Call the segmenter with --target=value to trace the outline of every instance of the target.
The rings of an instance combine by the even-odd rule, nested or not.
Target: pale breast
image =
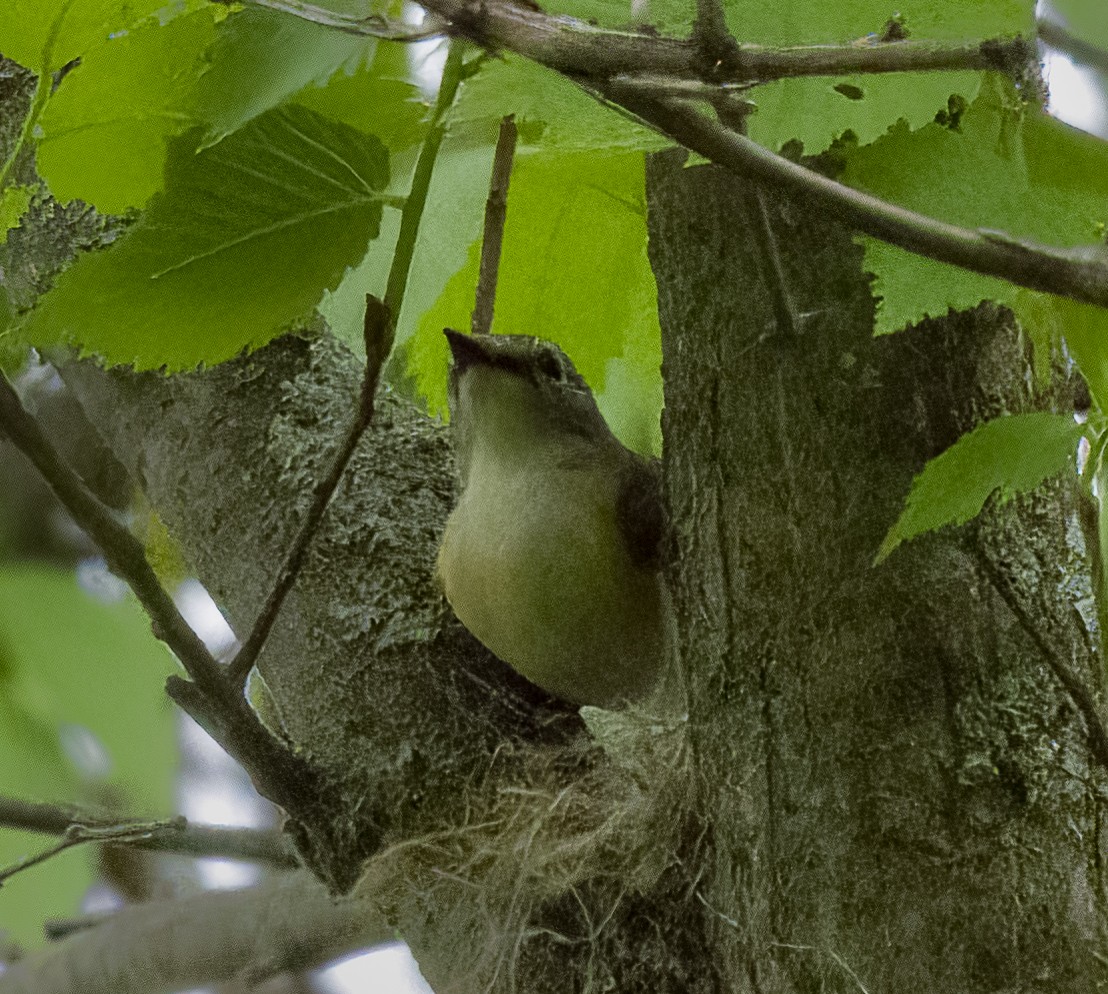
[[[660,580],[657,574],[633,565],[616,522],[615,479],[595,472],[561,470],[556,473],[500,474],[495,493],[483,491],[476,481],[465,491],[448,522],[438,565],[447,598],[463,624],[489,649],[527,678],[554,694],[577,703],[609,705],[638,696],[653,684],[662,656]],[[552,479],[558,488],[556,500],[538,488]]]

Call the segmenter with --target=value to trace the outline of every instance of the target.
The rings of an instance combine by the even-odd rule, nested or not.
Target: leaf
[[[100,603],[79,587],[73,574],[47,568],[9,565],[0,569],[0,784],[4,793],[31,799],[89,801],[88,788],[110,784],[130,813],[162,812],[170,809],[177,756],[174,715],[163,690],[165,677],[177,668],[169,653],[151,634],[148,620],[135,602]],[[42,919],[73,914],[92,876],[88,850],[65,855],[14,879],[0,891],[0,920],[23,942],[40,942]],[[38,851],[49,841],[45,836],[5,832],[0,833],[0,866]],[[93,763],[80,768],[81,753]]]
[[[393,152],[401,151],[420,142],[424,134],[428,108],[420,89],[410,77],[409,46],[398,43],[379,42],[371,66],[360,64],[352,71],[337,72],[323,85],[310,83],[292,98],[295,102],[327,117],[375,135]]]
[[[214,7],[162,26],[153,22],[111,39],[88,54],[67,76],[46,107],[40,123],[43,133],[37,148],[37,164],[53,195],[64,203],[77,198],[92,204],[103,212],[120,214],[143,205],[162,185],[167,141],[197,124],[197,119],[182,109],[205,67],[199,57],[214,37]]]
[[[309,84],[326,82],[340,67],[352,72],[372,61],[376,40],[342,32],[281,12],[248,6],[224,20],[209,54],[211,68],[198,82],[191,112],[210,125],[203,144],[215,143],[258,116],[273,109]]]
[[[500,119],[509,112],[516,115],[520,136],[519,153],[527,153],[528,146],[545,151],[622,150],[656,150],[672,146],[673,142],[612,109],[603,106],[563,76],[515,55],[508,55],[484,65],[475,77],[465,83],[451,118],[452,132],[457,136],[471,136],[482,142],[495,142]]]
[[[980,513],[987,499],[995,493],[1001,503],[1028,491],[1074,463],[1077,443],[1084,432],[1084,426],[1075,422],[1072,415],[1036,412],[1002,417],[981,425],[962,437],[943,453],[929,461],[914,481],[904,510],[885,538],[875,560],[879,564],[902,542],[946,525],[965,523]]]
[[[793,139],[803,142],[805,154],[817,154],[827,149],[836,138],[849,129],[864,146],[888,132],[890,123],[900,121],[914,129],[933,122],[937,113],[946,109],[953,94],[970,101],[977,96],[982,74],[973,72],[923,72],[860,76],[835,79],[789,78],[768,83],[751,90],[749,97],[758,109],[748,120],[749,136],[760,144],[776,150]],[[856,99],[848,99],[839,88],[844,86],[859,91],[862,95]]]
[[[325,288],[336,287],[346,268],[357,263],[378,231],[382,214],[381,193],[388,180],[387,154],[378,140],[296,106],[270,112],[219,144],[194,155],[198,131],[171,142],[164,193],[154,196],[144,217],[109,249],[81,257],[56,283],[27,321],[27,338],[34,344],[71,341],[113,363],[133,363],[139,368],[165,367],[174,370],[225,360],[247,347],[258,347],[316,306]]]
[[[0,246],[6,242],[8,232],[12,229],[18,227],[23,216],[30,204],[34,191],[33,187],[27,186],[11,186],[0,192]],[[0,323],[0,331],[4,327]]]
[[[165,0],[4,0],[5,10],[0,22],[0,52],[29,69],[43,74],[55,72],[71,61],[160,11],[164,20],[195,6],[195,0],[172,2]]]
[[[660,344],[655,285],[646,254],[644,158],[641,153],[531,155],[518,160],[511,183],[493,331],[534,334],[553,340],[565,349],[594,390],[609,422],[627,445],[643,451],[656,450],[660,441],[658,423],[661,405]],[[471,246],[466,265],[452,277],[438,302],[422,317],[409,357],[409,370],[432,410],[445,410],[446,349],[442,334],[443,326],[468,327],[477,279],[479,246]],[[616,387],[608,397],[609,377]]]
[[[1014,237],[1063,246],[1100,245],[1108,215],[1108,144],[1068,127],[1021,103],[1003,80],[994,76],[962,117],[958,131],[935,123],[914,132],[900,124],[870,146],[848,152],[843,181],[926,215],[971,228],[996,229]],[[877,315],[877,333],[893,332],[928,315],[944,315],[950,308],[965,309],[987,298],[1011,305],[1019,289],[1012,284],[920,257],[873,239],[865,239],[865,267],[876,275],[874,290],[883,297]]]

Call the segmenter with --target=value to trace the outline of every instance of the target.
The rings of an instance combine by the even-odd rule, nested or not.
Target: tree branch
[[[1053,17],[1045,17],[1038,20],[1037,25],[1039,38],[1053,48],[1067,56],[1094,68],[1103,73],[1108,73],[1108,51],[1071,33],[1063,23]]]
[[[1051,646],[1040,629],[1013,593],[1009,584],[986,554],[982,550],[976,560],[991,585],[1015,617],[1019,625],[1042,656],[1082,717],[1084,722],[1091,752],[1104,770],[1108,771],[1108,733],[1099,709],[1089,689],[1074,670],[1068,666]]]
[[[219,857],[263,861],[279,866],[292,867],[297,865],[297,860],[286,836],[278,832],[257,829],[191,824],[180,818],[173,820],[170,829],[153,832],[147,836],[124,840],[129,844],[142,849],[201,857]],[[0,826],[45,834],[62,835],[74,824],[90,828],[110,828],[122,824],[137,825],[141,819],[114,817],[110,813],[69,805],[58,805],[0,796]]]
[[[471,324],[473,334],[489,333],[493,322],[496,291],[506,215],[508,193],[518,132],[513,115],[507,115],[501,122],[490,180],[489,192],[486,202],[479,275]]]
[[[368,901],[334,901],[320,884],[305,873],[283,874],[247,890],[210,892],[178,901],[152,902],[126,908],[52,946],[9,965],[0,976],[0,994],[155,994],[192,988],[241,977],[255,983],[282,971],[311,968],[344,954],[392,940],[395,935]]]
[[[204,692],[218,698],[225,695],[226,685],[219,665],[181,615],[149,564],[141,544],[92,493],[61,457],[23,406],[10,382],[0,373],[0,429],[33,464],[78,524],[101,549],[110,569],[129,584],[153,622],[155,634],[171,647],[189,675]]]
[[[695,105],[671,98],[657,98],[624,78],[599,87],[606,98],[614,100],[675,141],[738,174],[798,193],[817,203],[822,210],[862,232],[924,256],[1033,289],[1052,293],[1108,308],[1108,256],[1090,249],[1067,250],[1017,240],[1001,232],[967,229],[922,215],[846,186],[776,154],[710,118]]]
[[[77,822],[69,824],[64,830],[59,841],[32,856],[25,857],[5,868],[0,868],[0,886],[17,874],[49,860],[64,851],[77,845],[96,842],[125,843],[147,840],[176,832],[184,827],[184,818],[180,816],[169,820],[136,822],[132,823],[120,822],[92,826]]]
[[[719,62],[705,60],[701,37],[685,40],[645,32],[605,29],[565,15],[551,16],[536,8],[500,3],[473,4],[468,0],[427,0],[421,5],[444,21],[448,31],[468,36],[485,47],[506,48],[569,75],[599,77],[638,72],[721,83],[751,83],[788,77],[941,70],[993,70],[1010,73],[1026,65],[1031,50],[1023,39],[1003,39],[956,45],[909,41],[855,45],[772,48],[755,45],[736,45],[731,56]],[[275,9],[349,33],[383,37],[378,19],[339,14],[292,0],[244,0],[252,4]],[[442,23],[427,30],[440,34]]]

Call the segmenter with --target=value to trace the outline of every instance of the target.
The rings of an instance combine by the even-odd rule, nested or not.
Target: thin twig
[[[1047,663],[1083,718],[1091,751],[1103,768],[1108,772],[1108,733],[1099,709],[1089,689],[1081,679],[1060,657],[1049,644],[1040,629],[1014,595],[1007,581],[983,551],[976,558],[986,577],[1014,616],[1022,629]]]
[[[71,824],[66,828],[58,842],[35,855],[24,858],[6,868],[0,868],[0,887],[13,876],[48,860],[64,851],[77,845],[94,842],[114,842],[121,843],[146,839],[178,831],[184,827],[185,821],[181,816],[170,820],[112,824],[91,826],[78,823]]]
[[[228,677],[233,686],[242,689],[262,650],[288,594],[296,582],[310,546],[358,443],[372,419],[375,392],[381,369],[391,347],[393,331],[401,312],[408,276],[435,163],[445,132],[445,117],[454,100],[464,74],[464,43],[455,39],[450,46],[428,132],[418,157],[409,194],[405,201],[384,300],[367,295],[364,328],[366,347],[366,364],[356,414],[337,451],[326,476],[314,489],[312,502],[294,538],[277,578],[248,638],[228,667]]]
[[[346,33],[397,42],[417,42],[445,34],[446,24],[433,17],[427,19],[423,25],[417,27],[393,21],[381,15],[358,16],[340,13],[298,0],[244,0],[249,5],[289,14],[304,20]],[[230,5],[241,0],[213,0],[217,2]]]
[[[1103,253],[1080,248],[1070,250],[1018,240],[997,231],[967,229],[920,214],[851,188],[787,159],[730,130],[691,103],[641,92],[633,82],[601,86],[602,95],[623,105],[659,131],[739,175],[790,190],[818,204],[820,208],[862,232],[924,256],[1033,289],[1052,293],[1108,308],[1108,260]]]
[[[218,826],[198,825],[175,819],[173,832],[159,832],[146,837],[126,840],[138,848],[201,857],[216,857],[257,860],[280,866],[294,866],[298,863],[286,836],[276,831]],[[0,795],[0,827],[62,836],[72,825],[81,825],[91,828],[105,828],[121,824],[138,824],[142,819],[114,817],[107,813],[68,805],[59,805],[23,800]]]
[[[501,121],[486,204],[479,275],[471,324],[472,334],[488,334],[492,327],[499,268],[507,210],[508,194],[518,132],[513,115],[507,115]]]
[[[464,55],[465,43],[456,39],[450,43],[428,132],[421,148],[414,171],[410,190],[403,211],[384,299],[384,303],[392,315],[394,326],[399,322],[409,272],[415,249],[419,229],[438,153],[446,131],[446,116],[453,103],[465,74]]]
[[[371,295],[367,295],[364,322],[366,361],[355,417],[343,439],[326,476],[314,489],[312,502],[302,521],[277,578],[248,638],[228,666],[228,678],[236,688],[242,687],[262,650],[288,594],[300,573],[309,548],[358,444],[372,420],[376,390],[382,366],[391,346],[392,328],[390,313],[383,303]]]

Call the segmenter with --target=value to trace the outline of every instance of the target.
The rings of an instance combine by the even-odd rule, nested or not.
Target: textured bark
[[[1104,770],[1092,764],[1084,725],[1042,654],[1056,650],[1099,695],[1098,668],[1076,605],[1088,607],[1073,484],[1065,480],[985,516],[979,524],[918,540],[875,568],[873,556],[899,511],[914,473],[980,419],[1034,408],[1072,409],[1072,387],[1057,370],[1050,390],[1035,391],[1026,346],[1007,313],[987,305],[886,338],[872,338],[871,296],[850,234],[788,199],[767,204],[768,234],[755,190],[713,167],[684,170],[673,155],[655,158],[648,174],[651,258],[659,285],[666,386],[666,487],[676,526],[677,561],[672,576],[681,664],[689,679],[692,751],[710,841],[697,898],[710,923],[712,956],[732,991],[1088,991],[1104,981],[1105,897],[1102,870]],[[784,291],[802,318],[797,331],[782,325]]]

